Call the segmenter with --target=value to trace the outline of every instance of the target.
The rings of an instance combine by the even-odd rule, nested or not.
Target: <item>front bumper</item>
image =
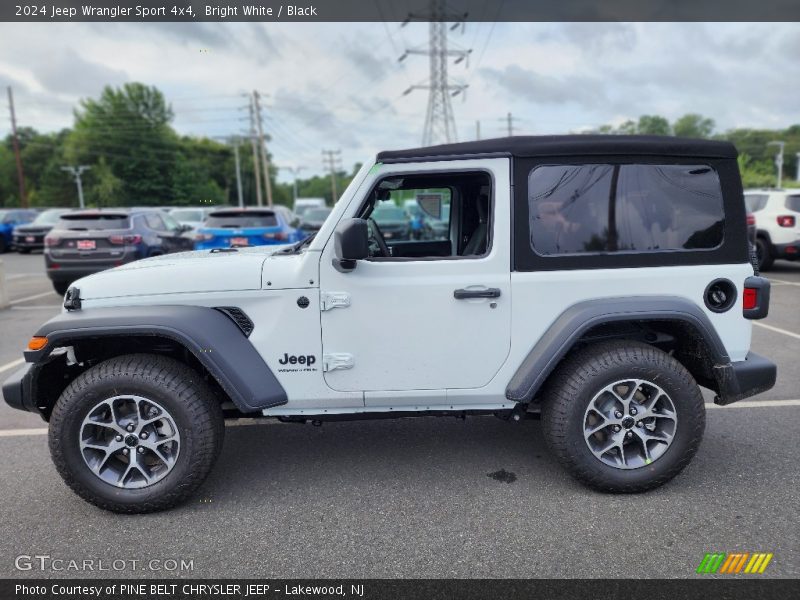
[[[33,378],[32,375],[34,365],[30,364],[26,364],[13,373],[2,385],[2,393],[4,401],[11,407],[20,410],[35,412],[39,412],[32,400],[33,396],[32,389]]]
[[[771,389],[776,384],[777,368],[775,364],[766,358],[749,351],[745,360],[714,366],[714,373],[718,388],[718,394],[714,400],[715,404],[722,405],[727,405]]]

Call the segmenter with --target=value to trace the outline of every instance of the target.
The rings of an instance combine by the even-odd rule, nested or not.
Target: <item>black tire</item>
[[[143,354],[134,354],[109,359],[91,368],[72,381],[57,401],[50,420],[49,445],[52,458],[59,473],[69,487],[85,500],[103,509],[120,513],[146,513],[170,508],[185,501],[205,480],[220,452],[224,436],[224,422],[221,406],[214,394],[195,371],[172,358]],[[101,479],[90,470],[83,458],[79,443],[82,421],[102,399],[122,394],[135,394],[158,402],[173,418],[180,434],[180,451],[171,470],[163,478],[148,486],[132,489],[117,487]]]
[[[766,271],[770,270],[774,262],[774,258],[769,241],[762,237],[756,239],[756,254],[758,261],[759,271]]]
[[[71,284],[69,281],[64,281],[56,280],[52,282],[53,288],[58,295],[63,296],[65,295]]]
[[[599,491],[629,493],[642,492],[658,487],[676,476],[691,460],[699,448],[705,427],[705,409],[703,397],[693,377],[681,364],[663,351],[643,343],[620,340],[600,343],[584,348],[565,360],[551,378],[545,392],[542,410],[542,423],[545,439],[551,450],[570,474],[584,484]],[[587,408],[595,395],[608,385],[628,378],[655,381],[669,395],[677,415],[677,423],[671,443],[658,459],[638,468],[622,469],[607,465],[592,453],[584,436],[584,421]]]
[[[5,239],[5,238],[0,235],[0,254],[6,253],[8,249],[8,245]]]

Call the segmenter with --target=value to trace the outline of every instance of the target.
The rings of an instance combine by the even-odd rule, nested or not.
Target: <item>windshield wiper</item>
[[[298,253],[301,249],[307,245],[313,240],[316,235],[316,231],[304,239],[285,249],[280,252],[285,253],[290,253],[288,254]]]

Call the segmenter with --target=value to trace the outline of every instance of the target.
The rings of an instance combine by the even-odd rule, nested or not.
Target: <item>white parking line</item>
[[[21,303],[49,296],[52,297],[55,292],[49,291],[13,300],[8,303],[11,305],[19,304]]]
[[[14,280],[24,278],[44,278],[46,275],[36,274],[14,274],[10,275],[6,275],[6,280]]]
[[[706,408],[720,409],[743,408],[758,408],[800,406],[800,399],[791,399],[787,400],[742,401],[726,406],[718,406],[712,403],[705,403]],[[30,428],[28,429],[20,429],[0,430],[0,438],[7,437],[14,437],[44,435],[48,432],[48,428]],[[267,420],[243,418],[244,419],[237,419],[226,422],[226,426],[276,425],[281,424],[279,421],[271,419]]]
[[[772,282],[780,284],[787,285],[800,286],[800,283],[796,282],[789,281],[770,278],[769,277],[769,281]]]
[[[760,327],[779,333],[798,339],[800,339],[800,334],[799,334],[766,324],[754,321],[753,324]]]
[[[0,366],[0,373],[4,372],[24,363],[25,361],[23,357],[19,359],[15,360]]]

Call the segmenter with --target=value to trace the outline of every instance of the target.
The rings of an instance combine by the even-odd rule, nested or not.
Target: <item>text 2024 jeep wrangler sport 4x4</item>
[[[49,445],[58,472],[75,492],[103,509],[140,513],[172,506],[189,496],[209,473],[222,445],[225,415],[253,415],[293,421],[423,415],[496,415],[513,421],[540,412],[545,439],[566,470],[585,484],[602,491],[636,492],[662,485],[686,466],[697,450],[704,430],[705,405],[698,385],[714,390],[717,404],[729,404],[774,386],[776,365],[750,351],[751,322],[767,315],[770,283],[754,274],[746,232],[746,216],[735,148],[728,143],[656,137],[562,136],[509,138],[382,153],[362,168],[316,235],[291,247],[198,251],[143,260],[78,280],[65,295],[65,311],[39,328],[25,352],[27,364],[2,387],[11,406],[40,413],[50,424]],[[406,207],[413,198],[430,222],[439,222],[434,239],[396,240],[384,235],[369,215],[384,202]]]

